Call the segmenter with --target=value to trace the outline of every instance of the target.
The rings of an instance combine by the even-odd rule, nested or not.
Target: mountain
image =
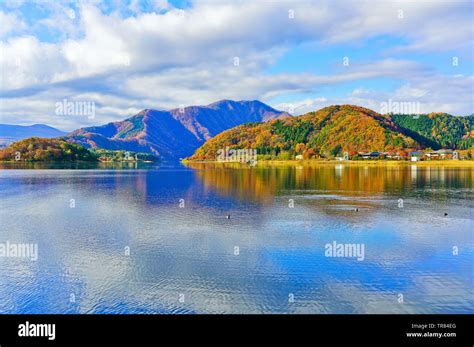
[[[460,117],[453,116],[445,113],[430,113],[432,114],[415,115],[403,115],[395,114],[391,116],[395,123],[419,142],[428,147],[435,149],[445,148],[458,149],[467,149],[474,146],[474,140],[472,135],[474,135],[474,116]]]
[[[66,135],[67,133],[59,130],[55,128],[42,124],[37,124],[29,126],[13,125],[4,124],[0,124],[0,146],[5,146],[13,142],[21,140],[26,138],[33,137],[52,138]]]
[[[263,122],[275,119],[288,118],[289,114],[274,109],[259,101],[239,101],[224,100],[204,106],[192,106],[164,111],[146,109],[134,116],[123,121],[115,122],[100,126],[82,128],[67,134],[64,138],[68,141],[88,147],[116,150],[125,150],[149,153],[166,158],[183,158],[190,155],[207,140],[225,130],[244,123],[255,122]]]
[[[352,155],[358,152],[384,151],[394,151],[405,148],[420,149],[424,146],[413,138],[394,122],[390,115],[382,115],[366,108],[350,105],[338,105],[326,107],[316,112],[311,112],[301,116],[280,120],[272,120],[266,123],[257,123],[241,125],[228,130],[205,142],[189,159],[194,160],[216,160],[219,150],[228,147],[234,149],[257,149],[257,153],[280,159],[289,159],[300,153],[306,158],[317,157],[321,156],[326,157],[341,155],[345,152]]]

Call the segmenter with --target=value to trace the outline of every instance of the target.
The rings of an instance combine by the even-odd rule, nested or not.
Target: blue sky
[[[0,88],[0,122],[14,124],[46,123],[65,130],[127,118],[145,108],[168,109],[188,105],[203,105],[222,99],[259,99],[276,108],[300,114],[333,104],[356,104],[380,111],[388,101],[417,105],[421,112],[445,112],[457,115],[473,114],[473,5],[471,1],[402,1],[368,0],[263,1],[168,1],[164,0],[130,1],[7,1],[0,2],[0,34],[2,77]],[[67,116],[55,114],[55,105],[65,99],[72,102],[91,102],[95,104],[95,117]]]

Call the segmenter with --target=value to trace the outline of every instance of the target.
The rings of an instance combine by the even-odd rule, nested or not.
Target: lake
[[[26,169],[4,165],[0,171],[0,245],[37,245],[37,258],[6,255],[0,257],[0,313],[474,313],[474,308],[474,213],[473,168],[333,164],[243,167],[234,165],[161,163],[135,166],[50,166],[34,165]]]

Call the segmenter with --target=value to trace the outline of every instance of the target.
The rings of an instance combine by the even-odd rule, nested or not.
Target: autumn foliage
[[[8,147],[0,150],[0,161],[97,161],[97,156],[82,146],[76,144],[68,143],[67,141],[58,139],[48,139],[35,137],[31,137],[14,143]]]
[[[349,105],[331,106],[302,116],[289,118],[282,120],[274,120],[264,123],[255,123],[245,124],[225,131],[209,140],[194,153],[190,160],[215,160],[218,149],[228,147],[237,149],[244,148],[254,148],[263,159],[293,159],[298,155],[302,155],[304,159],[319,158],[329,158],[342,155],[346,153],[351,156],[361,152],[379,151],[387,152],[400,150],[406,148],[422,148],[422,145],[402,131],[389,115],[381,115],[371,110],[361,107]]]

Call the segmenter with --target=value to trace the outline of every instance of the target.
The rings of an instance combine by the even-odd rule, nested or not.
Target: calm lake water
[[[78,167],[20,170],[12,166],[0,170],[0,243],[32,243],[38,245],[38,259],[0,257],[0,313],[474,313],[474,227],[474,169],[404,166],[363,166],[335,165],[241,168],[196,164],[186,167],[179,164],[161,164],[141,167],[110,168]],[[335,243],[363,248],[363,257],[328,256],[328,246]]]

